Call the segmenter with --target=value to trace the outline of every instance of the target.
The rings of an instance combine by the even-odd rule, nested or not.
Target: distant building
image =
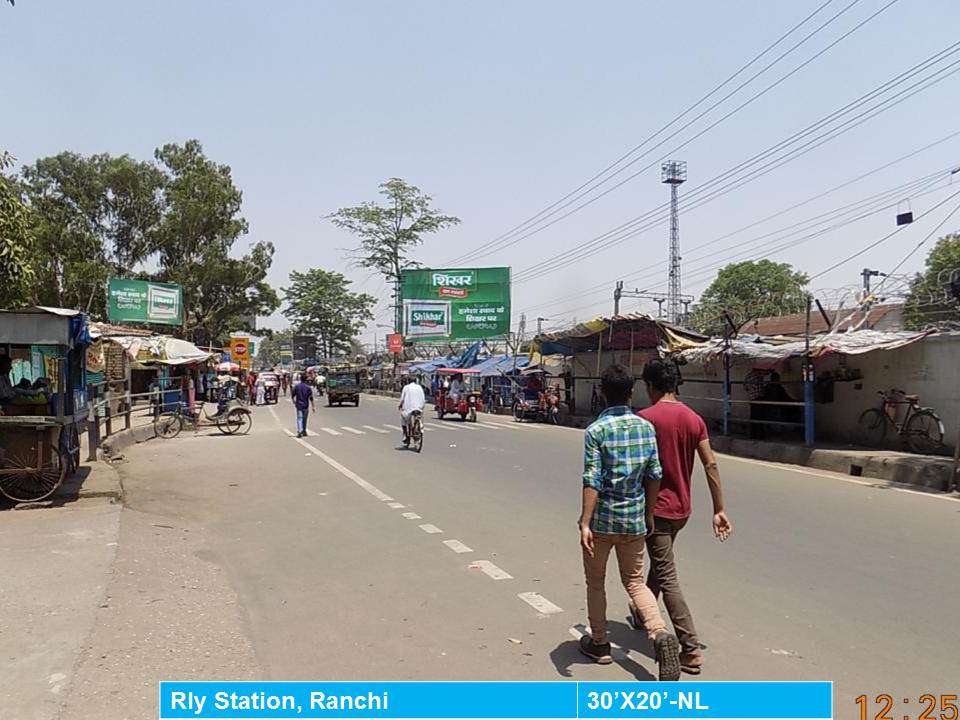
[[[851,326],[866,329],[891,332],[903,330],[903,304],[884,304],[875,306],[869,310],[866,322],[859,324],[863,319],[863,313],[850,308],[838,310],[827,310],[827,314],[834,326],[838,323],[844,323],[839,331],[847,331]],[[765,336],[803,336],[806,331],[806,313],[798,313],[788,315],[759,318],[748,322],[740,329],[740,334],[753,334]],[[829,328],[820,313],[815,308],[811,315],[810,329],[812,334],[826,333]]]

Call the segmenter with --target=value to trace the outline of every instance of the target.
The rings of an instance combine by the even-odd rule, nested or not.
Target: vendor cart
[[[75,310],[38,307],[21,311],[0,311],[0,354],[11,358],[10,383],[13,387],[13,397],[3,397],[0,409],[0,493],[12,500],[20,502],[38,501],[50,496],[80,464],[80,432],[84,430],[88,414],[86,392],[86,349],[90,342],[85,315]]]

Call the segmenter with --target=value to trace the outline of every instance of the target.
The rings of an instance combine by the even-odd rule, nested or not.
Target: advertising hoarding
[[[492,268],[422,269],[403,271],[401,291],[403,313],[404,335],[408,341],[466,340],[500,337],[510,332],[510,267]]]
[[[110,322],[119,323],[128,322],[179,325],[183,323],[182,289],[179,285],[118,278],[110,278],[108,285],[108,318]]]
[[[230,350],[232,361],[238,365],[243,369],[250,369],[249,338],[241,337],[231,337],[230,342]]]

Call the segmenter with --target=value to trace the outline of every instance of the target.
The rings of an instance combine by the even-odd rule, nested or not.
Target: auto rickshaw
[[[335,404],[340,406],[345,402],[350,402],[359,407],[361,386],[359,371],[355,368],[349,367],[331,369],[330,375],[326,378],[327,400],[328,408]]]
[[[553,424],[559,424],[561,397],[562,393],[559,380],[554,379],[544,370],[537,368],[531,368],[522,373],[527,379],[525,387],[519,387],[512,406],[512,413],[515,421],[531,420]]]
[[[449,368],[442,368],[436,371],[444,380],[444,386],[453,384],[459,380],[462,385],[462,389],[459,393],[459,397],[454,398],[455,392],[451,392],[451,388],[441,387],[434,402],[438,419],[443,419],[446,414],[459,414],[463,421],[477,422],[477,412],[483,410],[478,370]]]
[[[266,404],[275,404],[278,402],[280,387],[280,380],[278,374],[271,372],[262,372],[259,379],[263,383],[264,389],[264,396]]]

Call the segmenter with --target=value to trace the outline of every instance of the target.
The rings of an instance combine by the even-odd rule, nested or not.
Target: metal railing
[[[103,381],[87,385],[88,411],[87,425],[88,445],[88,461],[95,461],[103,439],[107,438],[123,430],[130,430],[133,426],[133,418],[137,410],[147,410],[143,415],[157,417],[161,408],[162,393],[159,388],[140,393],[131,393],[128,381]],[[148,401],[145,407],[137,405],[140,398]],[[122,428],[118,427],[118,423],[122,424]]]

